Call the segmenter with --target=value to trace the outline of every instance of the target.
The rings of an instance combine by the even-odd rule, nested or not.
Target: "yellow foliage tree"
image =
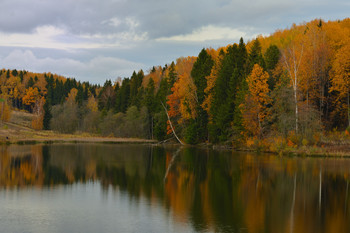
[[[318,104],[320,114],[322,113],[326,98],[325,97],[325,92],[328,79],[327,72],[329,66],[330,56],[330,46],[326,36],[326,33],[320,25],[320,20],[315,20],[307,24],[307,28],[303,34],[304,40],[304,57],[300,65],[300,89],[300,97],[306,101],[306,106],[309,108],[310,105],[317,106]]]
[[[3,122],[7,122],[9,121],[11,116],[11,112],[10,107],[5,99],[1,98],[0,99],[0,121]]]
[[[93,95],[91,95],[88,100],[87,107],[91,112],[97,112],[98,110],[98,104],[96,100]]]
[[[243,124],[246,130],[250,132],[253,136],[261,136],[263,131],[263,123],[265,119],[268,114],[267,110],[267,106],[271,101],[271,100],[268,94],[269,92],[268,84],[269,74],[261,67],[257,64],[255,64],[252,71],[250,76],[248,76],[246,80],[248,85],[248,92],[245,98],[245,103],[241,104],[240,107],[242,113],[243,119]]]
[[[40,97],[42,98],[36,100],[35,103],[33,110],[34,116],[32,120],[32,128],[36,130],[41,130],[43,127],[44,110],[43,108],[45,101],[44,97]]]
[[[143,81],[142,86],[146,88],[151,78],[152,79],[153,79],[156,92],[158,90],[160,83],[160,82],[164,75],[163,70],[164,69],[160,66],[156,66],[158,67],[153,67],[153,70],[149,71],[151,72],[143,78]],[[165,73],[167,73],[167,70],[165,70]]]
[[[178,74],[178,78],[171,90],[172,90],[172,94],[168,98],[168,102],[167,102],[170,107],[170,109],[168,113],[170,117],[180,115],[179,124],[184,120],[189,119],[194,119],[196,116],[196,105],[197,101],[196,91],[196,87],[190,74],[194,63],[196,59],[195,57],[188,57],[186,58],[181,58],[177,59],[176,68],[176,73]]]
[[[69,94],[68,93],[67,101],[66,99],[67,103],[72,104],[76,102],[76,98],[78,91],[76,88],[72,88]]]
[[[25,94],[22,99],[23,103],[24,104],[28,106],[32,106],[36,101],[39,97],[39,93],[37,88],[33,88],[31,87],[27,89],[26,90]]]
[[[331,91],[334,91],[338,93],[338,100],[344,98],[346,98],[347,105],[348,121],[348,126],[350,126],[350,39],[348,38],[345,40],[349,41],[340,49],[339,49],[336,55],[335,59],[333,63],[331,75],[331,80],[332,86]]]

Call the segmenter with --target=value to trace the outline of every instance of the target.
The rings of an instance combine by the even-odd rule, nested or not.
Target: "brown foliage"
[[[33,110],[34,116],[32,122],[32,128],[36,130],[42,130],[43,128],[44,108],[43,110],[43,108],[45,101],[45,100],[43,97],[37,100],[36,101]]]
[[[11,115],[11,111],[10,107],[5,99],[3,102],[0,102],[0,118],[1,122],[8,122],[10,119]]]

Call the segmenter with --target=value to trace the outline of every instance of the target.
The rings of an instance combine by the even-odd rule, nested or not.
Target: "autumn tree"
[[[1,123],[9,121],[11,116],[11,112],[10,107],[7,102],[5,98],[1,98],[0,96],[0,121]]]
[[[331,91],[336,92],[338,95],[338,100],[342,99],[346,99],[347,116],[348,122],[348,126],[350,126],[350,41],[348,37],[347,39],[347,43],[337,52],[333,65],[332,69],[331,78],[332,87]]]
[[[325,30],[323,30],[322,25],[319,20],[315,20],[307,24],[304,35],[304,58],[300,66],[300,89],[302,99],[304,99],[307,108],[318,110],[320,121],[325,112],[324,109],[328,96],[328,87],[329,83],[328,74],[330,63],[330,46],[326,36]]]
[[[26,90],[25,94],[22,99],[24,105],[28,106],[28,110],[32,111],[32,108],[39,97],[39,93],[37,88],[34,88],[30,87]]]
[[[43,129],[44,110],[44,105],[45,101],[44,97],[41,97],[36,100],[33,108],[33,112],[34,116],[32,120],[32,128],[36,130],[40,130]]]
[[[99,129],[99,125],[101,120],[100,112],[98,110],[98,103],[94,96],[92,94],[88,99],[86,103],[86,109],[84,113],[84,116],[82,120],[82,125],[81,130],[85,132],[94,133],[98,133]]]
[[[268,82],[269,76],[267,72],[259,65],[255,64],[251,73],[247,78],[248,92],[245,98],[245,103],[240,105],[243,117],[243,123],[246,130],[253,135],[261,137],[263,133],[264,122],[268,113],[267,108],[268,105],[271,101],[269,94]]]
[[[171,89],[172,94],[168,96],[167,104],[169,105],[169,109],[168,113],[170,118],[173,118],[174,122],[184,126],[189,121],[196,118],[197,116],[196,106],[198,101],[196,91],[196,87],[190,73],[192,69],[194,63],[196,59],[195,57],[188,57],[186,58],[181,58],[177,59],[176,67],[176,71],[178,78]]]
[[[195,108],[197,100],[196,91],[196,87],[190,75],[195,58],[193,57],[188,57],[186,58],[178,58],[176,65],[176,71],[178,75],[178,80],[174,84],[172,88],[172,94],[168,98],[168,103],[170,107],[169,112],[170,117],[179,115],[180,117],[179,121],[180,123],[191,118],[196,118],[196,108]]]
[[[298,124],[299,112],[298,108],[299,100],[299,88],[300,80],[299,69],[302,62],[304,47],[304,45],[302,39],[298,38],[294,38],[294,40],[283,50],[282,54],[283,58],[283,62],[288,73],[290,78],[291,84],[293,88],[294,99],[295,107],[295,131],[297,135],[298,133]]]

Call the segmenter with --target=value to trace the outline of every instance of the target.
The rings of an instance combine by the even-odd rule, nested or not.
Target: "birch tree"
[[[298,117],[299,119],[298,105],[299,95],[298,97],[300,79],[299,74],[299,70],[302,60],[303,56],[303,52],[304,46],[302,41],[297,39],[294,39],[287,48],[286,48],[282,51],[283,61],[285,67],[287,71],[290,78],[293,89],[294,98],[295,106],[295,129],[296,135],[298,132]]]

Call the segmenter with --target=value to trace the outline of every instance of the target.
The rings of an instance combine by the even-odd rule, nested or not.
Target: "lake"
[[[350,159],[336,158],[311,158],[280,156],[265,154],[241,153],[190,147],[138,145],[93,144],[53,144],[51,145],[13,145],[0,147],[0,232],[156,232],[344,232],[350,232],[349,197]]]

